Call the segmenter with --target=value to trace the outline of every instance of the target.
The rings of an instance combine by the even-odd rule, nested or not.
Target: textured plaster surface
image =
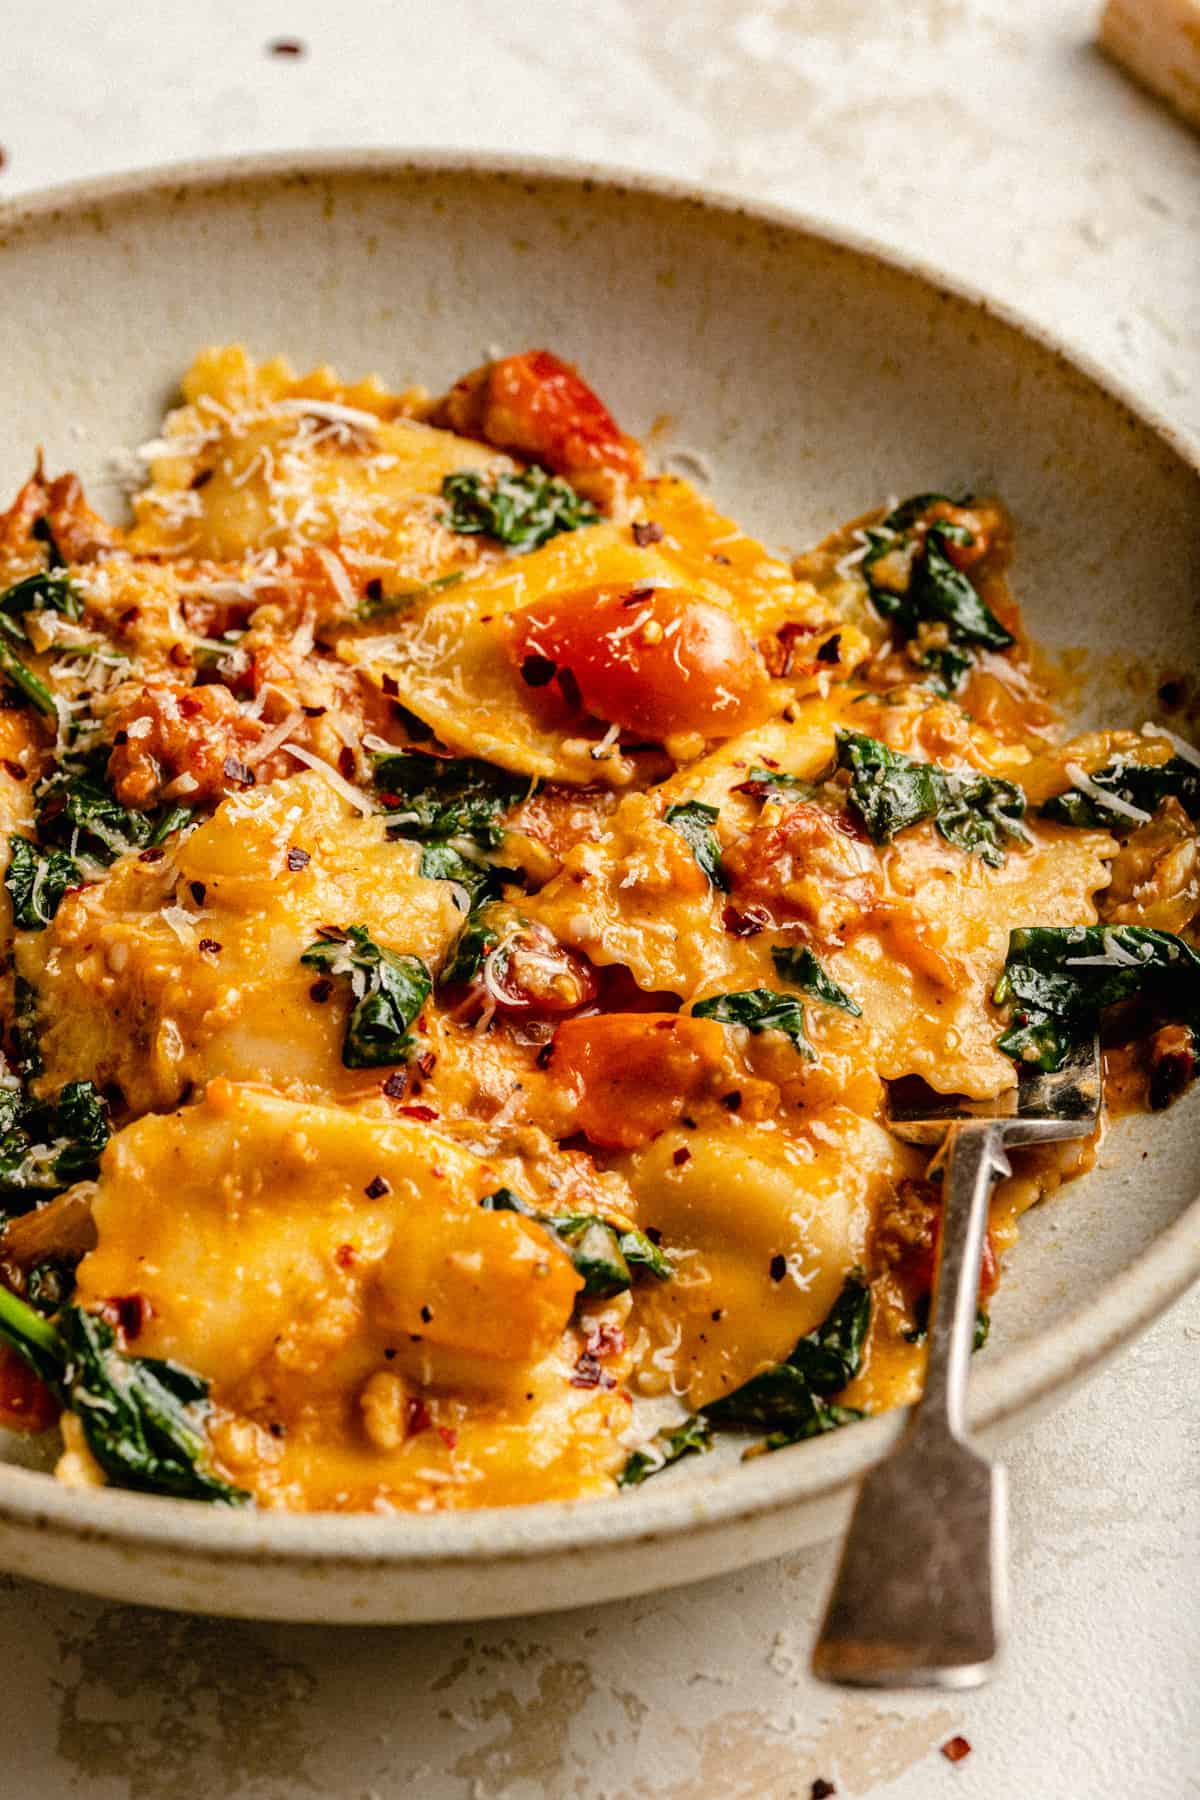
[[[396,1800],[601,1799],[806,1800],[817,1776],[851,1796],[1173,1800],[1200,1794],[1200,1435],[1196,1423],[1200,1296],[1192,1294],[1113,1367],[1011,1450],[1014,1613],[1011,1656],[992,1686],[972,1696],[853,1697],[818,1688],[805,1674],[807,1649],[831,1568],[831,1551],[812,1551],[706,1585],[592,1611],[489,1625],[362,1631],[203,1622],[80,1599],[0,1578],[0,1797],[4,1800]],[[525,149],[643,166],[788,204],[865,229],[1010,301],[1106,363],[1175,422],[1200,434],[1200,143],[1093,51],[1088,0],[774,0],[663,5],[660,0],[426,0],[157,5],[59,0],[49,10],[11,9],[0,54],[0,194],[150,162],[239,150],[355,144]],[[953,1767],[937,1751],[956,1732],[971,1740],[972,1756]],[[268,57],[268,41],[300,38],[304,57]]]

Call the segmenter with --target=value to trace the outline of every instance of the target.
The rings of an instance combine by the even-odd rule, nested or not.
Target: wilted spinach
[[[430,843],[463,836],[483,848],[495,848],[503,838],[502,816],[528,791],[529,781],[479,759],[439,757],[418,751],[398,751],[378,754],[374,761],[374,782],[389,816],[389,827],[398,835]]]
[[[720,847],[714,828],[719,815],[718,808],[699,801],[689,801],[667,807],[663,821],[680,835],[687,844],[697,864],[713,886],[722,890],[728,890],[729,882],[723,866]]]
[[[972,665],[976,648],[1004,650],[1016,641],[987,606],[966,574],[957,568],[946,552],[949,544],[971,544],[972,536],[964,527],[940,519],[930,522],[921,535],[915,528],[933,503],[946,499],[945,495],[921,494],[893,509],[880,524],[865,531],[869,548],[862,564],[872,603],[881,616],[894,623],[904,639],[914,642],[922,625],[942,625],[948,641],[945,645],[914,651],[915,661],[935,674],[948,691],[955,692]]]
[[[1099,1028],[1105,1010],[1134,996],[1169,1020],[1186,1025],[1195,1037],[1200,1033],[1200,955],[1175,935],[1139,926],[1093,926],[1020,928],[1011,932],[1005,966],[993,993],[995,1004],[1009,1009],[1011,1023],[997,1041],[1000,1049],[1026,1067],[1052,1073]]]
[[[307,948],[300,960],[331,978],[348,979],[353,1001],[346,1025],[342,1053],[343,1064],[349,1068],[367,1068],[408,1061],[416,1045],[409,1032],[431,991],[432,984],[427,965],[415,956],[405,955],[374,943],[365,927],[355,925],[344,929],[323,927],[320,941]]]
[[[99,1156],[110,1135],[107,1111],[95,1086],[86,1080],[67,1083],[53,1101],[34,1101],[16,1086],[0,1089],[0,1213],[21,1213],[79,1180],[97,1174]]]
[[[775,946],[772,950],[772,957],[777,973],[784,979],[826,1003],[845,1011],[852,1016],[861,1016],[861,1008],[825,971],[812,951],[808,947]]]
[[[567,1253],[583,1282],[582,1295],[591,1298],[609,1297],[629,1289],[635,1276],[643,1273],[664,1281],[671,1278],[670,1262],[646,1234],[633,1227],[618,1226],[596,1215],[580,1213],[559,1214],[539,1212],[508,1188],[500,1188],[479,1203],[484,1210],[511,1211],[531,1219],[548,1231]]]
[[[888,842],[903,829],[930,818],[946,842],[978,856],[990,867],[1001,867],[1005,860],[1004,838],[1024,841],[1027,836],[1023,822],[1026,803],[1021,789],[1011,782],[970,771],[954,772],[914,760],[859,732],[837,731],[837,766],[850,773],[849,802],[875,843]]]
[[[445,476],[441,490],[446,505],[445,522],[451,531],[466,535],[488,535],[521,554],[536,549],[556,535],[598,522],[598,510],[561,477],[552,476],[535,466],[519,473],[464,470]]]
[[[1090,783],[1104,793],[1111,793],[1115,799],[1152,815],[1167,798],[1177,799],[1192,820],[1200,819],[1200,767],[1178,755],[1154,766],[1121,759],[1090,773]],[[1081,827],[1114,827],[1128,829],[1131,821],[1118,807],[1107,807],[1091,793],[1073,787],[1045,802],[1040,809],[1042,816],[1063,824]]]
[[[780,1031],[790,1040],[798,1053],[807,1060],[815,1060],[816,1051],[806,1035],[804,1006],[794,997],[764,987],[712,996],[692,1005],[693,1016],[713,1019],[722,1024],[743,1026],[756,1034],[771,1030]]]
[[[207,1382],[171,1360],[130,1357],[117,1347],[115,1330],[102,1316],[74,1307],[64,1308],[55,1324],[6,1289],[0,1287],[0,1338],[16,1349],[80,1421],[90,1451],[112,1484],[122,1488],[231,1505],[247,1504],[250,1496],[210,1473],[205,1466],[209,1452],[205,1426],[210,1407]]]
[[[646,1446],[631,1453],[617,1477],[617,1485],[621,1488],[635,1486],[689,1455],[708,1452],[713,1446],[712,1428],[701,1415],[692,1415],[677,1427],[660,1430]]]

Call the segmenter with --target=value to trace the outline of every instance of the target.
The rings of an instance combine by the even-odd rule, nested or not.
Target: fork
[[[975,1329],[980,1263],[993,1183],[1010,1172],[1006,1148],[1090,1136],[1099,1116],[1102,1086],[1099,1044],[1094,1038],[1057,1072],[1028,1077],[998,1102],[973,1103],[896,1083],[889,1098],[889,1124],[897,1136],[918,1144],[940,1144],[943,1197],[939,1264],[929,1319],[924,1390],[893,1453],[867,1473],[861,1486],[813,1657],[813,1673],[823,1681],[852,1686],[966,1688],[985,1682],[998,1653],[1006,1616],[1006,1472],[971,1448],[965,1435],[965,1395]]]

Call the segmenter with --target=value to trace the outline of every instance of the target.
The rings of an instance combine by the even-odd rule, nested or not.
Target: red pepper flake
[[[391,1192],[391,1185],[382,1175],[376,1174],[363,1191],[369,1199],[375,1200],[381,1198]]]
[[[835,633],[820,646],[816,652],[816,660],[821,663],[836,664],[840,657],[841,633]]]
[[[120,614],[117,621],[118,626],[126,629],[132,626],[140,616],[141,609],[137,606],[131,606]]]
[[[632,524],[632,532],[633,538],[638,547],[645,547],[662,541],[664,534],[663,526],[653,521],[637,521]]]
[[[408,1091],[409,1079],[407,1069],[398,1069],[388,1076],[382,1085],[382,1091],[384,1095],[393,1100],[402,1100]]]
[[[323,1004],[327,1002],[333,991],[333,983],[331,979],[323,977],[313,983],[309,990],[309,997],[318,1004]]]
[[[118,1330],[124,1340],[132,1342],[139,1337],[146,1321],[152,1314],[151,1304],[142,1294],[110,1298],[100,1310]]]
[[[758,934],[770,924],[769,916],[763,908],[752,906],[741,912],[731,905],[724,907],[722,914],[722,923],[726,932],[738,938],[748,938]],[[762,784],[742,784],[757,787]]]
[[[407,1105],[399,1108],[400,1112],[405,1116],[424,1122],[431,1122],[439,1118],[439,1113],[434,1109],[426,1105]]]
[[[966,1738],[959,1734],[947,1740],[941,1747],[941,1753],[950,1763],[958,1763],[965,1759],[971,1752],[972,1746]]]
[[[124,746],[128,741],[128,733],[124,730],[118,730],[114,735],[113,742],[116,747]]]
[[[335,1261],[342,1270],[349,1270],[355,1262],[355,1250],[353,1246],[347,1243],[339,1246],[335,1252]]]
[[[776,1253],[771,1258],[769,1268],[770,1279],[777,1284],[782,1282],[787,1272],[787,1262],[785,1256],[781,1253]]]
[[[200,938],[198,947],[201,952],[213,955],[219,955],[222,951],[222,944],[218,941],[208,937]]]
[[[408,1422],[408,1430],[410,1434],[416,1434],[428,1428],[432,1423],[432,1418],[424,1399],[416,1398],[409,1401]]]
[[[287,868],[292,872],[297,872],[307,866],[311,860],[310,853],[296,846],[288,848],[286,860]]]
[[[396,698],[399,693],[399,685],[395,678],[385,673],[380,680],[383,693],[390,698]]]
[[[742,1095],[740,1091],[735,1090],[721,1097],[721,1104],[729,1111],[735,1113],[740,1110],[742,1103]]]
[[[271,1436],[277,1439],[282,1439],[286,1437],[287,1433],[287,1427],[283,1422],[277,1421],[271,1421],[267,1427]]]
[[[375,577],[367,581],[365,588],[365,596],[370,600],[378,602],[383,598],[383,583],[381,578]]]
[[[725,1309],[721,1308],[716,1308],[710,1315],[712,1322],[720,1322],[725,1315]]]
[[[545,1070],[549,1065],[553,1054],[554,1042],[552,1037],[539,1049],[534,1060],[537,1068]]]
[[[323,706],[315,706],[303,705],[302,710],[306,717],[311,718],[316,718],[324,716],[328,709]]]
[[[347,746],[343,746],[338,752],[337,766],[343,778],[349,779],[353,778],[356,772],[356,760],[353,751]]]
[[[438,1433],[446,1447],[452,1450],[456,1447],[458,1440],[458,1431],[451,1427],[437,1426]]]
[[[274,57],[288,59],[301,59],[307,55],[307,46],[302,40],[295,38],[279,38],[268,43],[267,48],[268,54]]]
[[[573,1388],[582,1389],[612,1388],[616,1385],[614,1377],[601,1367],[594,1357],[586,1349],[579,1357],[574,1366],[575,1370],[570,1379],[570,1384]]]
[[[432,1310],[427,1304],[423,1304],[420,1309],[420,1316],[423,1323],[427,1324],[432,1322],[433,1316]]]
[[[417,1060],[416,1067],[422,1078],[428,1079],[436,1065],[437,1057],[435,1052],[426,1050]]]
[[[5,758],[3,764],[5,770],[14,781],[23,782],[28,779],[28,773],[21,764],[11,759]]]
[[[586,1341],[586,1352],[591,1356],[601,1361],[608,1357],[620,1354],[624,1351],[626,1342],[623,1330],[618,1326],[608,1323],[600,1323],[590,1327]]]
[[[212,467],[198,471],[189,484],[192,491],[196,491],[203,488],[213,478],[215,471]]]
[[[178,668],[190,668],[193,660],[191,651],[181,642],[176,642],[169,651],[169,661]],[[186,705],[181,702],[180,711],[187,713]],[[199,710],[197,706],[194,710]],[[190,712],[187,716],[191,716]]]
[[[248,766],[233,755],[228,755],[224,761],[223,770],[225,777],[242,785],[249,786],[255,784],[255,777],[253,772]]]
[[[672,1160],[675,1166],[682,1166],[688,1162],[692,1156],[689,1148],[685,1146],[681,1146],[674,1151]]]
[[[836,1795],[837,1790],[834,1783],[824,1778],[815,1778],[811,1785],[810,1800],[829,1800],[830,1796]]]
[[[556,672],[556,664],[550,659],[542,655],[530,654],[523,659],[520,670],[522,680],[528,685],[535,688],[546,686],[553,679]]]
[[[195,905],[202,908],[206,899],[206,885],[199,881],[191,881],[188,886]]]
[[[150,847],[139,854],[139,862],[150,864],[162,861],[165,856],[165,849],[161,847]]]

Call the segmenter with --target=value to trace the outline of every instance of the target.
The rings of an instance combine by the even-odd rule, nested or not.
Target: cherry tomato
[[[573,367],[546,350],[532,350],[489,363],[463,376],[434,412],[434,422],[482,439],[558,473],[604,468],[635,476],[641,471],[639,446],[621,433],[608,409]]]
[[[510,1015],[562,1016],[575,1011],[595,1000],[598,985],[592,968],[582,957],[560,944],[547,927],[534,923],[521,926],[519,932],[506,938],[485,959],[482,977],[484,988],[500,1013]]]
[[[51,1392],[16,1353],[0,1345],[0,1427],[11,1431],[31,1434],[47,1430],[58,1417],[59,1408]]]
[[[507,621],[509,651],[535,707],[555,714],[558,723],[575,703],[592,716],[658,742],[672,734],[696,732],[706,738],[728,738],[763,716],[767,702],[767,677],[756,650],[736,620],[724,610],[679,588],[646,586],[632,588],[609,585],[549,596],[514,613]]]
[[[553,1073],[576,1090],[575,1123],[595,1146],[633,1150],[675,1124],[688,1106],[708,1094],[725,1053],[724,1030],[716,1021],[678,1014],[622,1013],[590,1016],[564,1021],[555,1034],[549,1066]]]

